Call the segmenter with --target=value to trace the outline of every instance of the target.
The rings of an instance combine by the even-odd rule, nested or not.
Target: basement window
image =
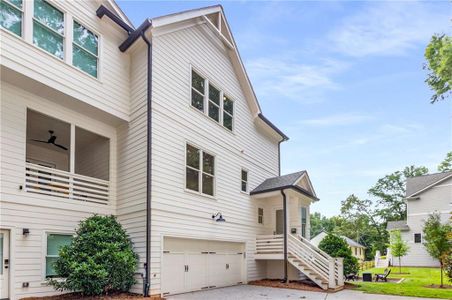
[[[23,35],[22,34],[22,29],[23,9],[23,5],[22,0],[2,0],[0,3],[0,26],[13,33],[19,36]]]

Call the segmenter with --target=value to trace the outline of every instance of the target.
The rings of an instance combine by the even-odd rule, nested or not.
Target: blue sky
[[[422,69],[424,49],[432,34],[439,32],[451,33],[452,5],[448,2],[367,2],[347,1],[287,2],[229,1],[225,2],[117,1],[136,27],[146,18],[214,4],[222,4],[243,60],[265,115],[292,139],[282,145],[282,172],[286,173],[307,169],[320,200],[310,208],[329,216],[339,213],[340,201],[353,193],[363,198],[378,178],[411,164],[428,166],[431,172],[452,148],[452,99],[433,105],[429,103],[431,92],[424,82],[426,71]]]

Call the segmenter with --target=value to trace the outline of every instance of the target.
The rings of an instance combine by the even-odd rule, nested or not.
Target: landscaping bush
[[[70,244],[61,248],[59,252],[59,257],[54,265],[57,274],[62,280],[51,279],[49,282],[55,288],[62,291],[67,290],[81,293],[84,295],[95,295],[128,291],[135,281],[133,276],[137,266],[138,259],[137,255],[133,252],[131,241],[125,231],[114,216],[103,216],[95,215],[81,222],[74,238]]]
[[[319,244],[319,248],[328,254],[333,257],[344,257],[344,268],[343,266],[344,275],[354,273],[358,273],[359,269],[359,264],[357,259],[352,256],[352,252],[345,240],[340,237],[333,234],[328,234]]]

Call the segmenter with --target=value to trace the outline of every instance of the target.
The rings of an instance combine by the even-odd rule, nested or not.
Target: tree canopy
[[[434,35],[431,39],[430,43],[427,46],[424,55],[427,61],[425,68],[430,71],[426,80],[426,82],[434,92],[431,98],[431,103],[433,103],[446,98],[451,95],[452,81],[452,37],[442,34],[444,35]]]
[[[450,152],[448,152],[445,159],[438,165],[438,170],[439,172],[443,172],[452,171],[452,151]]]

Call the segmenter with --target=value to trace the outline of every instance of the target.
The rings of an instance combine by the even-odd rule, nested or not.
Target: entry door
[[[283,234],[284,232],[284,213],[282,209],[280,210],[276,210],[276,224],[275,233],[278,234]]]
[[[9,299],[9,272],[10,268],[9,249],[9,231],[5,230],[0,230],[0,289],[0,299]]]

